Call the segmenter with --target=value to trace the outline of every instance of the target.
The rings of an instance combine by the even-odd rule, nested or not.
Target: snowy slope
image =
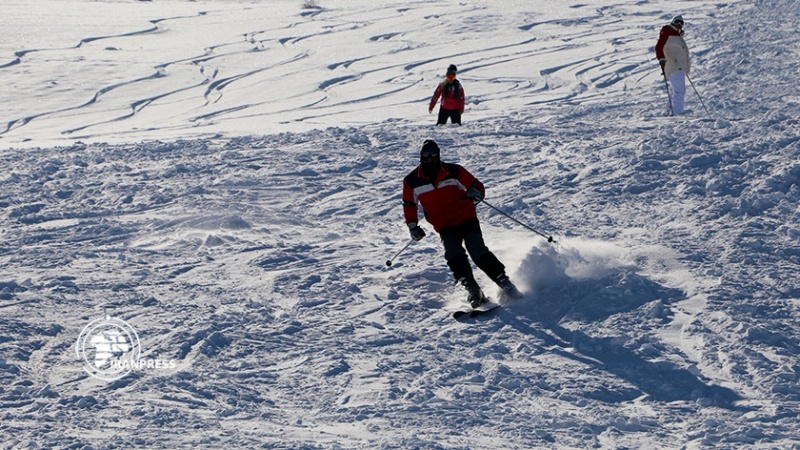
[[[800,97],[794,80],[800,71],[796,2],[619,1],[605,2],[429,1],[361,4],[320,0],[321,9],[302,9],[296,1],[143,2],[7,1],[9,27],[3,27],[0,68],[5,81],[0,106],[0,206],[0,448],[799,448],[800,354],[798,267],[800,263]],[[484,205],[478,208],[486,239],[527,295],[494,315],[465,325],[451,320],[464,295],[452,282],[434,233],[402,253],[390,269],[383,263],[409,242],[400,207],[400,180],[416,163],[419,145],[428,137],[439,141],[445,160],[462,163],[485,183],[490,203],[557,240],[553,245]],[[146,359],[173,361],[174,367],[142,369],[114,382],[88,377],[74,351],[83,327],[104,315],[122,318],[137,330]],[[664,88],[651,53],[659,27],[678,11],[684,14],[694,63],[692,79],[712,115],[708,118],[694,91],[689,91],[686,117],[663,117]],[[449,63],[458,63],[469,101],[463,128],[434,128],[425,103]]]

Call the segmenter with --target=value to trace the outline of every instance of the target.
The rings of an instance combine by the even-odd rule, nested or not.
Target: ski
[[[461,321],[472,318],[476,318],[490,313],[499,309],[502,305],[490,302],[480,306],[478,309],[466,310],[460,310],[453,313],[453,319]]]
[[[453,313],[453,318],[459,321],[463,321],[467,319],[480,317],[496,311],[502,306],[506,304],[511,300],[516,300],[520,299],[524,296],[509,279],[505,276],[500,279],[499,283],[501,287],[499,302],[494,302],[485,297],[486,302],[470,310],[460,310]]]

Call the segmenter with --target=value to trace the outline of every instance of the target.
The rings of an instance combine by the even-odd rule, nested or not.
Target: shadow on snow
[[[579,276],[567,274],[575,271],[577,261],[568,255],[533,248],[523,262],[517,278],[535,288],[522,300],[508,305],[508,310],[500,313],[499,318],[522,333],[535,336],[544,342],[549,351],[609,373],[630,383],[636,389],[614,390],[599,386],[587,396],[610,403],[628,401],[641,397],[661,402],[688,401],[734,409],[734,402],[742,398],[733,390],[714,384],[703,377],[690,361],[680,365],[666,359],[687,359],[683,353],[660,342],[656,336],[657,331],[669,325],[673,314],[670,305],[686,299],[684,291],[665,286],[638,274],[635,267],[611,267],[596,264],[589,272],[584,267]],[[603,328],[603,321],[612,321],[626,315],[624,323],[637,324],[622,335],[618,324],[605,327],[605,336],[592,336],[585,330]]]

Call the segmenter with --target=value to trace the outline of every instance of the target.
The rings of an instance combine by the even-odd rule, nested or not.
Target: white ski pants
[[[685,74],[682,70],[678,70],[668,75],[669,93],[669,99],[667,105],[668,113],[670,110],[670,106],[673,115],[679,115],[684,113],[684,100],[686,88],[686,79]]]

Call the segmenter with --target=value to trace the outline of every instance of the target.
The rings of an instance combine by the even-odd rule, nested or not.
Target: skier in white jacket
[[[686,78],[689,74],[691,66],[688,47],[683,37],[684,18],[680,15],[676,15],[670,23],[662,28],[655,48],[656,56],[662,69],[662,73],[668,81],[669,89],[669,100],[667,105],[669,114],[678,115],[684,113],[684,100],[686,88]]]

